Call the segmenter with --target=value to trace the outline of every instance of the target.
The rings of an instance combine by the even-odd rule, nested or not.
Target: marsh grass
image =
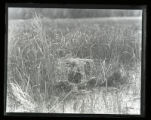
[[[140,107],[140,102],[141,74],[140,62],[141,60],[141,49],[140,51],[141,43],[140,34],[141,26],[139,26],[140,20],[136,18],[134,19],[121,19],[113,20],[109,17],[107,21],[103,19],[95,20],[86,19],[82,20],[78,19],[77,20],[69,19],[67,23],[66,20],[56,20],[42,19],[35,13],[32,20],[13,21],[9,20],[8,31],[8,57],[7,80],[7,112],[27,112],[66,113],[91,113],[120,114],[139,114]],[[60,81],[66,81],[68,72],[63,61],[65,59],[72,59],[78,61],[81,70],[85,76],[83,81],[87,81],[89,77],[96,77],[99,85],[90,90],[76,91],[71,90],[70,92],[64,93],[60,96],[53,94],[54,85]],[[124,81],[124,84],[119,84],[116,82],[116,86],[108,86],[109,82],[108,79],[115,71],[119,73]],[[80,60],[86,61],[88,58],[91,62],[90,76],[86,78],[83,68],[83,64],[86,62],[79,62]],[[134,103],[135,99],[138,101],[135,107]]]

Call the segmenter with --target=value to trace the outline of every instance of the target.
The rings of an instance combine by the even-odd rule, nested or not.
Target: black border
[[[4,116],[7,117],[22,117],[26,118],[27,117],[79,117],[104,118],[144,118],[146,115],[146,103],[145,105],[146,98],[145,100],[146,94],[146,88],[145,90],[146,82],[146,64],[145,60],[146,56],[146,52],[147,28],[147,9],[147,5],[141,4],[142,5],[138,4],[129,4],[123,5],[117,4],[111,5],[113,4],[107,4],[102,5],[98,4],[80,4],[64,3],[50,4],[32,3],[12,3],[8,3],[6,4],[5,5],[5,45],[5,54],[4,59],[5,63],[4,70],[5,71],[4,78],[4,103],[5,103],[3,107],[4,107]],[[84,8],[95,9],[142,9],[143,11],[142,22],[143,34],[142,38],[143,42],[142,43],[142,65],[142,78],[141,83],[143,83],[141,87],[142,88],[141,95],[142,93],[141,104],[141,115],[124,115],[106,114],[57,114],[37,113],[39,114],[33,113],[6,113],[6,106],[5,108],[6,102],[6,89],[7,87],[6,82],[7,74],[6,76],[7,68],[6,70],[7,66],[7,43],[8,19],[8,7],[31,7],[48,8],[46,7],[55,8],[79,8],[86,9]]]

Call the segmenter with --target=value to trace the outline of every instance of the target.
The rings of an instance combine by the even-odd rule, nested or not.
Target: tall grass
[[[140,32],[139,19],[121,20],[114,21],[111,19],[107,20],[88,20],[90,19],[82,20],[68,20],[68,23],[64,20],[49,20],[41,19],[35,12],[33,20],[17,21],[9,21],[8,38],[8,46],[7,91],[7,111],[12,112],[16,111],[21,112],[50,112],[48,113],[56,112],[89,113],[104,113],[127,114],[133,113],[137,110],[129,112],[129,109],[134,105],[126,106],[124,99],[127,97],[127,103],[134,103],[132,102],[128,102],[131,98],[133,102],[134,96],[139,99],[140,95],[140,76],[141,70],[140,66],[141,56],[141,51],[140,49],[141,45]],[[67,93],[62,93],[62,97],[54,94],[54,86],[60,81],[66,81],[68,72],[63,60],[71,58],[78,61],[82,71],[84,62],[79,62],[80,59],[84,61],[89,60],[93,60],[90,71],[91,72],[90,77],[96,77],[101,84],[105,83],[105,86],[99,86],[94,89],[76,93],[72,90]],[[118,85],[118,88],[108,86],[109,83],[108,78],[116,71],[120,73],[126,84]],[[84,79],[88,79],[85,76]]]

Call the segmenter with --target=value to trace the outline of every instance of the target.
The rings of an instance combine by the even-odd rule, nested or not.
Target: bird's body
[[[72,83],[77,84],[81,82],[82,76],[82,75],[78,67],[75,63],[72,63],[70,67],[70,69],[68,75],[68,81]]]
[[[68,80],[70,84],[72,84],[74,92],[75,91],[79,90],[78,89],[78,84],[80,84],[81,83],[82,75],[77,65],[75,64],[77,63],[71,63],[70,68],[68,74]]]
[[[68,81],[72,83],[74,83],[74,74],[76,74],[72,71],[71,70],[68,74]]]
[[[74,79],[74,83],[76,83],[76,84],[80,83],[82,78],[82,74],[80,72],[76,72],[73,78]]]

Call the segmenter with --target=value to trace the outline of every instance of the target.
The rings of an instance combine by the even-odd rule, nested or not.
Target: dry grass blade
[[[67,95],[66,93],[66,96],[58,103],[57,101],[56,104],[51,107],[49,111],[51,111],[61,104],[73,91],[72,89]]]
[[[52,19],[42,18],[36,10],[33,13],[33,19],[27,20],[15,20],[9,21],[8,41],[9,45],[8,50],[8,72],[8,85],[8,99],[12,99],[12,95],[15,100],[9,103],[11,111],[15,109],[15,112],[29,112],[29,111],[42,113],[59,112],[64,113],[68,112],[73,113],[89,113],[118,114],[131,113],[124,107],[126,107],[125,103],[131,103],[137,98],[136,104],[139,105],[141,82],[141,59],[137,59],[141,56],[140,52],[141,44],[139,43],[141,39],[137,35],[137,29],[142,30],[138,23],[142,22],[136,18],[134,19],[127,18],[127,19],[116,18],[74,19]],[[77,83],[71,89],[75,88],[76,92],[72,94],[73,90],[70,91],[67,86],[68,81]],[[59,89],[56,96],[55,89],[55,85],[59,82],[65,82],[65,85],[60,85]],[[132,56],[131,61],[126,61],[127,56]],[[126,81],[126,84],[119,84],[121,80]],[[127,109],[132,108],[134,104],[128,105]],[[71,64],[75,62],[75,66]],[[130,65],[130,68],[126,67]],[[63,110],[61,109],[63,104]]]
[[[13,83],[10,83],[13,93],[13,94],[18,102],[20,102],[21,105],[25,107],[23,108],[26,108],[28,110],[34,110],[35,106],[34,100],[33,100],[31,96],[29,96],[26,92],[22,91],[22,89],[17,85]]]

